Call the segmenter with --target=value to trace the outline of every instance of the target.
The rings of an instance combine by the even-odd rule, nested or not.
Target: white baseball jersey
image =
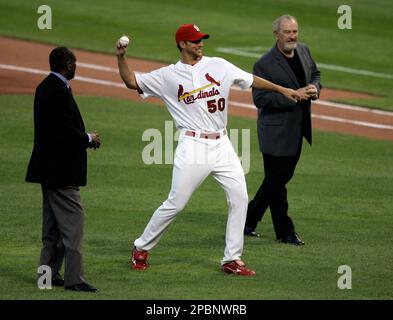
[[[243,89],[251,87],[253,80],[253,75],[242,70],[222,58],[201,57],[203,58],[193,65],[185,64],[180,61],[174,64],[156,70],[150,73],[142,74],[136,74],[136,80],[139,87],[141,96],[145,98],[154,96],[159,97],[164,101],[175,122],[177,129],[184,129],[199,130],[207,132],[216,132],[225,128],[227,124],[228,97],[231,85],[237,85]]]

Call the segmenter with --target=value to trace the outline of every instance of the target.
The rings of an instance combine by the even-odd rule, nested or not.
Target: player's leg
[[[180,136],[175,155],[172,179],[172,185],[171,190],[167,199],[154,213],[141,236],[135,240],[134,244],[137,249],[146,251],[151,249],[156,245],[167,228],[176,216],[185,206],[189,200],[192,194],[196,189],[210,173],[210,169],[208,165],[198,160],[206,152],[206,147],[203,143],[199,143],[196,139]]]
[[[248,197],[246,183],[244,173],[239,159],[233,148],[231,143],[227,136],[226,136],[221,139],[223,140],[217,153],[217,162],[214,170],[212,173],[213,176],[223,188],[226,194],[228,206],[228,214],[226,234],[226,246],[222,263],[223,264],[231,261],[240,259],[243,249],[243,234],[246,218],[248,202]]]
[[[221,147],[217,154],[217,164],[213,173],[214,178],[218,181],[225,191],[227,197],[228,207],[228,215],[226,235],[226,247],[224,253],[224,257],[221,262],[221,267],[224,272],[244,276],[255,276],[256,272],[246,267],[245,263],[240,259],[243,251],[243,233],[246,217],[248,201],[248,197],[244,173],[238,157],[235,152],[229,139],[226,136],[222,138]]]

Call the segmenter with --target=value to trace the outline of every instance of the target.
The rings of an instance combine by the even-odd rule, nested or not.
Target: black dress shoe
[[[61,287],[64,286],[64,279],[59,275],[61,274],[56,274],[52,279],[52,285],[55,286]]]
[[[245,225],[244,234],[245,235],[255,237],[260,237],[260,234],[256,232],[254,228],[246,226]]]
[[[77,284],[70,286],[66,286],[65,289],[68,290],[76,291],[81,292],[95,292],[99,289],[97,289],[93,287],[89,284],[85,282],[83,283]]]
[[[282,241],[287,244],[298,245],[305,245],[305,242],[296,234],[292,234],[283,239]]]

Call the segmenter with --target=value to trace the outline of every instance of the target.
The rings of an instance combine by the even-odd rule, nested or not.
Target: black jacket
[[[84,123],[76,103],[71,92],[61,80],[55,74],[49,74],[39,85],[36,89],[34,104],[34,145],[26,176],[26,182],[32,182],[39,183],[54,187],[75,186],[82,186],[86,185],[87,168],[87,156],[86,149],[89,143],[89,139],[85,131]]]
[[[258,109],[258,135],[261,152],[277,156],[292,156],[296,154],[303,135],[311,145],[312,140],[311,125],[310,100],[299,103],[294,103],[281,94],[276,92],[265,90],[253,89],[253,97],[254,103]],[[298,81],[290,66],[276,46],[275,46],[255,63],[253,73],[272,82],[288,88],[296,89],[300,88]],[[322,87],[320,83],[320,73],[315,64],[307,47],[303,44],[298,43],[296,50],[304,70],[306,83],[315,85],[319,94]]]

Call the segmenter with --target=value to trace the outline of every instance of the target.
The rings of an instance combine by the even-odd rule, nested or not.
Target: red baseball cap
[[[205,34],[199,31],[201,30],[196,25],[192,24],[184,24],[179,27],[176,32],[176,43],[178,43],[181,41],[187,41],[185,40],[192,41],[197,41],[203,39],[207,39],[209,38],[209,34]]]

